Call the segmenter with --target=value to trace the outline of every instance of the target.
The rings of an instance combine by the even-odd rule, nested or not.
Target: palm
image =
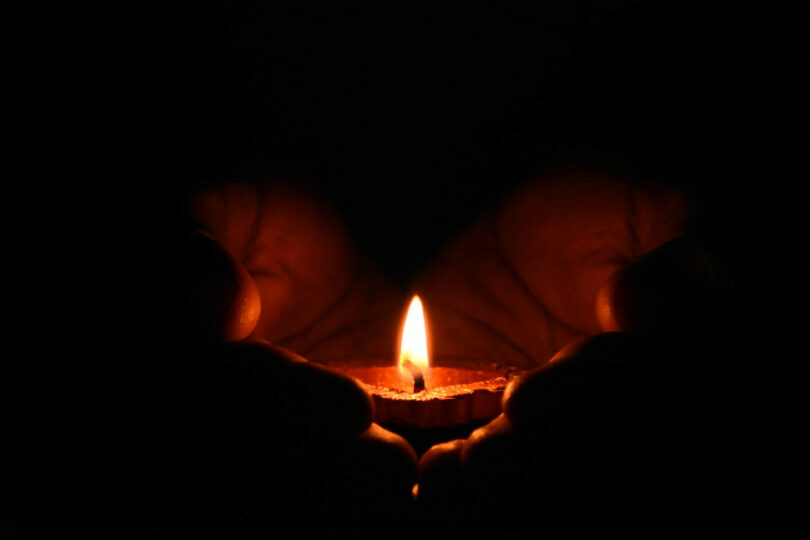
[[[506,200],[499,210],[483,218],[446,250],[430,271],[419,280],[419,287],[431,307],[435,357],[464,357],[486,362],[528,367],[544,363],[563,346],[574,339],[601,331],[595,308],[595,299],[600,288],[613,273],[664,242],[684,232],[690,209],[683,195],[650,186],[636,187],[612,178],[580,174],[546,179],[526,185]]]
[[[311,360],[327,363],[390,355],[397,331],[397,319],[404,301],[357,251],[335,212],[326,204],[282,185],[230,184],[201,194],[195,202],[195,213],[201,227],[210,233],[245,267],[256,283],[261,300],[261,315],[252,335],[283,346]]]

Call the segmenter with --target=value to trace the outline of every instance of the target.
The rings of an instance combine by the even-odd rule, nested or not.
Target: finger
[[[677,237],[650,251],[637,261],[613,274],[602,287],[597,295],[596,310],[601,327],[607,331],[632,331],[650,334],[675,333],[685,337],[704,335],[700,330],[715,329],[724,322],[723,308],[728,305],[733,283],[733,279],[725,263],[704,237],[693,234]]]
[[[243,339],[251,333],[259,320],[260,308],[259,294],[255,283],[241,264],[212,238],[204,233],[194,231],[187,236],[185,244],[178,246],[179,253],[173,269],[171,288],[168,292],[169,311],[172,315],[170,323],[184,338],[196,341],[235,341]]]
[[[526,439],[506,416],[501,414],[498,418],[473,432],[464,445],[461,458],[464,477],[466,511],[474,516],[470,521],[474,532],[483,531],[487,537],[503,533],[510,537],[521,537],[525,534],[539,537],[545,523],[538,515],[538,509],[549,506],[537,495],[547,488],[539,479],[534,468],[539,447],[533,439]]]
[[[373,414],[371,398],[359,382],[337,372],[307,361],[291,352],[268,343],[242,342],[205,350],[200,354],[198,370],[201,374],[191,373],[189,377],[203,378],[198,384],[212,386],[215,392],[222,392],[225,400],[230,395],[234,402],[244,403],[243,411],[234,414],[251,414],[260,418],[268,433],[276,433],[281,442],[292,442],[293,437],[305,442],[326,434],[353,434],[368,430]]]
[[[455,499],[462,487],[461,453],[465,442],[462,438],[435,445],[427,450],[419,460],[419,499],[427,509],[434,507],[440,511]]]
[[[309,525],[307,533],[295,537],[317,537],[323,534],[323,522],[328,522],[330,536],[353,538],[374,536],[411,538],[413,534],[414,504],[412,489],[416,479],[417,458],[413,450],[403,438],[372,423],[366,430],[349,438],[312,441],[305,453],[312,456],[311,461],[302,463],[305,470],[302,478],[291,478],[294,490],[300,492],[300,498],[308,503],[305,509],[293,509],[303,520],[319,520]]]
[[[303,330],[332,309],[348,288],[358,270],[358,257],[346,231],[336,213],[328,204],[287,185],[277,184],[254,185],[234,183],[199,194],[194,203],[194,213],[201,227],[208,231],[236,258],[242,262],[255,281],[261,298],[262,310],[256,330],[257,335],[274,342],[279,342]]]
[[[532,521],[528,516],[519,514],[511,503],[514,496],[531,496],[522,490],[516,474],[521,467],[521,452],[526,453],[525,445],[522,449],[509,421],[502,415],[490,423],[474,431],[468,439],[452,441],[434,446],[425,453],[420,461],[420,478],[418,502],[422,515],[426,516],[438,537],[443,536],[495,537],[513,532],[512,526]]]
[[[513,440],[514,425],[505,414],[501,414],[489,423],[475,430],[468,438],[461,452],[461,458],[462,466],[467,470],[476,471],[479,475],[488,471],[494,471],[493,465],[498,464],[496,468],[509,467],[504,459],[511,453],[508,449]]]
[[[465,525],[470,521],[468,514],[471,509],[468,500],[469,495],[466,485],[466,478],[461,466],[461,453],[466,440],[457,439],[433,446],[424,453],[419,462],[419,480],[417,498],[419,513],[429,525],[436,538],[445,537],[456,538],[466,532]]]
[[[600,415],[610,414],[607,409],[632,398],[643,388],[648,388],[651,382],[643,380],[647,366],[661,360],[652,356],[644,341],[628,333],[607,333],[580,340],[569,345],[554,357],[551,363],[523,375],[511,383],[504,393],[503,404],[505,416],[517,425],[547,430],[550,435],[557,430],[576,429],[575,420],[589,423],[592,418],[598,424]]]
[[[650,182],[638,183],[592,171],[565,171],[539,179],[525,185],[506,201],[498,215],[498,235],[505,256],[528,291],[561,323],[584,334],[593,334],[601,330],[593,307],[599,288],[617,270],[661,244],[685,231],[694,213],[694,208],[686,193],[676,188]]]
[[[417,469],[418,459],[415,451],[402,436],[385,429],[376,423],[372,423],[365,431],[360,434],[360,441],[367,446],[368,454],[363,455],[359,461],[367,472],[371,472],[371,477],[384,484],[397,493],[407,493],[408,498],[411,498],[412,489],[417,480]]]

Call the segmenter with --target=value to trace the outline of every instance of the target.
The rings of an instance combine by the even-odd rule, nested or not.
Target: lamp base
[[[425,377],[427,388],[419,392],[413,392],[396,367],[390,364],[383,366],[375,365],[338,367],[340,371],[361,381],[372,396],[375,410],[374,421],[385,426],[395,426],[399,430],[445,428],[472,428],[496,418],[502,411],[501,404],[503,393],[510,381],[522,372],[516,368],[474,365],[457,361],[453,366],[444,365],[431,367]]]

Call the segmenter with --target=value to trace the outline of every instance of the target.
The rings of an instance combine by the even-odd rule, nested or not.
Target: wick
[[[425,390],[425,386],[424,379],[423,375],[420,369],[412,362],[407,358],[403,359],[400,364],[407,369],[413,377],[414,381],[413,393],[416,393]]]

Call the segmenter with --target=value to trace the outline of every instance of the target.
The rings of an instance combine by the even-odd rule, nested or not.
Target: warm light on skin
[[[414,296],[410,304],[404,325],[400,344],[399,369],[403,376],[412,380],[411,372],[402,365],[405,360],[409,360],[414,364],[424,373],[427,369],[429,365],[427,341],[427,332],[422,302],[418,296]]]

